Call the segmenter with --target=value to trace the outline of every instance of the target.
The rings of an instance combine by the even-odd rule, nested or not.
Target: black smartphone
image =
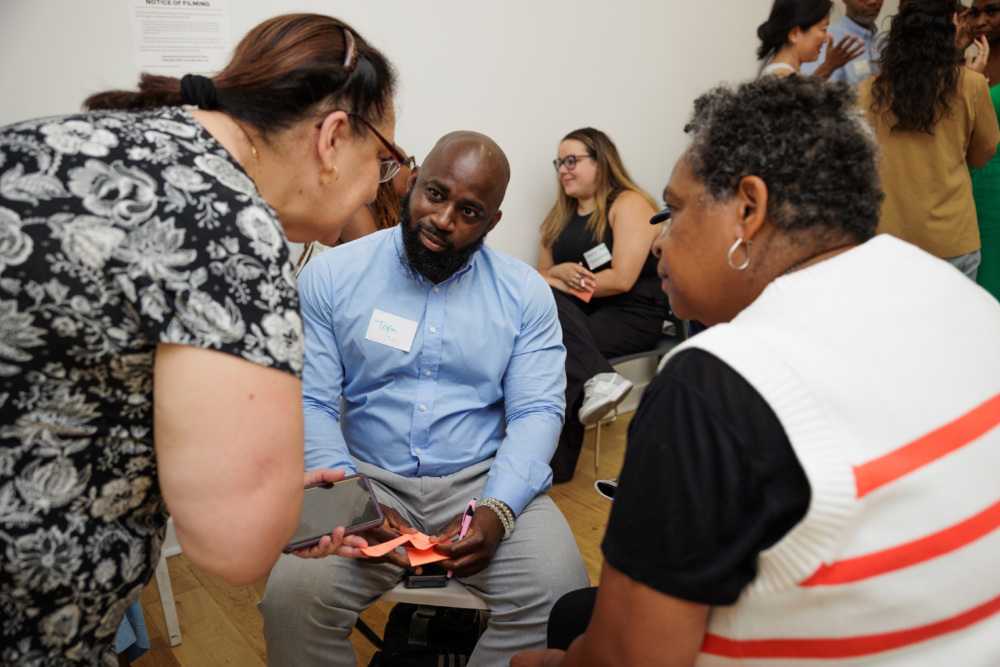
[[[410,588],[422,588],[443,587],[447,585],[447,570],[436,563],[431,563],[421,566],[422,574],[418,575],[408,572],[404,577],[403,582],[405,587]]]
[[[287,553],[314,545],[325,535],[329,535],[339,526],[345,527],[345,534],[355,533],[379,526],[384,522],[384,516],[367,477],[359,472],[332,484],[323,482],[306,486],[299,526],[283,552]]]

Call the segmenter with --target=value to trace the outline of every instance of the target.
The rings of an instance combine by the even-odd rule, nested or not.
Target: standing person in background
[[[613,142],[602,132],[592,128],[583,128],[567,134],[559,146],[558,157],[554,162],[561,185],[557,201],[542,225],[542,237],[537,269],[555,294],[567,357],[566,419],[552,463],[554,482],[566,482],[573,476],[587,424],[595,424],[625,398],[633,384],[614,371],[607,358],[649,349],[659,341],[666,312],[664,300],[656,279],[655,260],[649,252],[657,230],[646,223],[656,209],[652,199],[632,182]]]
[[[1000,300],[1000,160],[995,155],[986,165],[978,169],[970,167],[970,171],[981,245],[981,261],[977,275],[977,282]],[[975,0],[968,14],[974,36],[988,43],[989,55],[984,74],[989,82],[996,84],[990,87],[990,97],[995,111],[1000,113],[1000,0]]]
[[[398,224],[400,213],[400,198],[405,194],[407,181],[411,170],[415,165],[415,159],[412,155],[408,157],[399,149],[403,159],[402,166],[393,178],[380,184],[376,197],[372,202],[362,206],[350,216],[342,228],[327,237],[307,244],[297,262],[296,277],[308,262],[319,253],[337,245],[348,242],[382,229],[387,229]]]
[[[836,69],[863,53],[863,45],[859,45],[855,37],[846,37],[834,46],[827,32],[832,1],[828,0],[775,0],[768,19],[758,27],[757,33],[761,43],[757,51],[758,59],[764,63],[760,76],[773,75],[782,77],[801,73],[803,64],[815,61],[826,45],[830,55],[825,63],[814,72],[815,77],[827,78]]]
[[[862,81],[879,72],[879,61],[881,50],[881,38],[876,24],[876,20],[883,4],[883,0],[843,0],[845,7],[845,16],[828,30],[831,42],[844,43],[849,39],[853,39],[852,44],[864,47],[864,52],[857,57],[832,71],[826,79],[831,82],[846,82],[856,86]],[[824,46],[817,61],[802,65],[802,74],[813,75],[826,61],[828,44]]]
[[[882,148],[879,171],[885,195],[878,232],[893,234],[953,264],[975,281],[980,258],[980,240],[969,168],[982,168],[995,154],[1000,131],[985,77],[959,64],[956,47],[964,52],[963,42],[957,41],[956,18],[963,7],[955,0],[903,0],[891,22],[882,53],[882,72],[859,85],[859,100]],[[989,50],[985,38],[976,40],[978,66],[987,60]]]
[[[86,113],[23,122],[0,130],[0,509],[0,663],[7,665],[115,665],[114,638],[126,608],[137,600],[159,560],[169,511],[189,562],[236,585],[254,582],[267,573],[298,524],[304,481],[335,480],[344,473],[322,470],[303,477],[302,322],[286,240],[309,241],[334,231],[400,167],[392,138],[394,73],[387,60],[341,20],[301,13],[273,18],[254,28],[236,47],[231,63],[214,78],[141,75],[138,91],[108,91],[88,98]],[[331,541],[349,554],[358,541],[337,530]]]

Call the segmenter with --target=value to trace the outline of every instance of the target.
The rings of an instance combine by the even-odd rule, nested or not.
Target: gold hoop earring
[[[339,168],[335,165],[333,165],[334,175],[334,181],[338,180],[339,178]]]
[[[742,235],[732,246],[729,250],[727,256],[727,262],[732,269],[740,271],[744,270],[750,265],[750,246],[753,240],[746,240],[746,257],[743,263],[737,266],[733,260],[733,255],[737,248],[745,242]]]

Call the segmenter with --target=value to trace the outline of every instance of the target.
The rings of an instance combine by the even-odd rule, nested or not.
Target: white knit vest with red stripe
[[[894,238],[882,235],[857,248],[772,282],[755,302],[729,324],[714,327],[677,348],[697,347],[716,355],[740,374],[764,397],[779,419],[808,478],[812,496],[806,517],[759,559],[759,573],[734,606],[713,608],[698,665],[886,665],[965,667],[1000,665],[1000,318],[1000,304],[948,264]]]

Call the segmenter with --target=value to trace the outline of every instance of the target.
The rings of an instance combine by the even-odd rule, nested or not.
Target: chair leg
[[[381,650],[383,647],[383,641],[359,616],[356,623],[355,628],[374,645],[376,649]]]
[[[160,560],[155,571],[155,576],[168,634],[170,646],[175,646],[181,643],[181,635],[171,583],[165,555],[161,552]]]
[[[600,447],[602,426],[602,422],[598,421],[596,425],[596,431],[594,453],[594,465],[596,478],[601,479],[599,470],[600,460]]]

